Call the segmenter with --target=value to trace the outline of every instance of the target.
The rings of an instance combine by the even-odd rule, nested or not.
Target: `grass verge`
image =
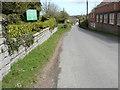
[[[2,83],[2,88],[28,88],[28,87],[30,88],[33,84],[37,82],[37,77],[40,72],[38,71],[42,70],[43,67],[45,67],[46,63],[49,61],[52,56],[54,52],[58,42],[60,38],[63,34],[71,29],[71,25],[69,25],[69,27],[65,29],[62,28],[62,24],[58,25],[58,31],[52,35],[49,39],[42,44],[38,46],[27,55],[24,59],[20,60],[16,63],[15,62],[11,68],[11,71],[3,78]]]

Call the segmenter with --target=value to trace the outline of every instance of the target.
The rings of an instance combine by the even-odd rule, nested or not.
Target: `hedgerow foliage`
[[[50,18],[50,19],[43,22],[33,22],[25,23],[18,25],[14,24],[10,25],[7,25],[8,22],[5,18],[3,21],[4,25],[2,26],[5,26],[3,32],[5,32],[4,35],[5,38],[6,36],[6,42],[5,42],[8,46],[8,50],[11,55],[16,49],[18,52],[19,47],[22,45],[26,47],[28,47],[32,44],[34,43],[34,39],[33,34],[37,32],[39,32],[43,29],[49,27],[51,29],[52,29],[56,26],[56,22],[55,18]]]
[[[2,13],[8,15],[9,18],[11,18],[11,19],[12,20],[8,23],[19,23],[18,22],[18,18],[19,20],[21,17],[21,21],[26,21],[26,10],[31,9],[36,9],[37,11],[37,15],[39,18],[39,13],[41,10],[41,3],[39,2],[26,2],[24,1],[26,0],[22,0],[25,2],[6,2],[2,2]],[[17,20],[16,22],[13,21],[16,20]],[[11,17],[13,17],[12,19]]]

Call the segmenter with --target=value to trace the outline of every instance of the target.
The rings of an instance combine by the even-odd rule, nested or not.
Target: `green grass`
[[[0,90],[2,89],[2,81],[0,81]]]
[[[59,40],[62,35],[63,34],[71,29],[71,25],[66,29],[61,29],[62,25],[59,25],[58,27],[58,31],[51,36],[48,40],[39,46],[38,46],[27,55],[24,59],[20,60],[16,63],[15,62],[11,68],[11,71],[3,78],[2,83],[2,87],[5,88],[21,88],[19,87],[25,88],[30,87],[35,83],[37,82],[37,77],[40,72],[46,64],[50,59],[54,52],[56,47]]]

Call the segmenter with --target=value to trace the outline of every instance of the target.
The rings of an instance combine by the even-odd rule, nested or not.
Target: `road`
[[[118,38],[114,36],[107,35],[98,33],[97,32],[93,32],[80,28],[76,25],[74,26],[73,26],[71,31],[65,37],[63,41],[62,50],[59,59],[60,63],[59,66],[61,69],[61,71],[58,77],[58,81],[57,88],[117,88],[118,86]]]

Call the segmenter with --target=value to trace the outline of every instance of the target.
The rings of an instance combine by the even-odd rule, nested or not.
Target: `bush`
[[[7,34],[8,23],[8,19],[7,21],[6,15],[2,15],[2,33],[3,37],[7,38],[5,37],[9,36]]]
[[[23,39],[25,43],[24,44],[25,47],[30,47],[30,44],[31,46],[34,42],[34,38],[32,34],[33,33],[30,33],[22,35],[22,39]]]
[[[9,37],[14,38],[21,37],[22,35],[27,33],[30,32],[32,33],[32,29],[34,29],[34,26],[31,24],[23,24],[19,25],[8,25],[8,29]]]
[[[52,29],[56,26],[56,22],[55,18],[49,18],[51,19],[44,21],[46,22],[41,22],[31,23],[16,25],[8,25],[7,31],[8,33],[10,38],[15,38],[20,37],[24,34],[32,33],[41,31],[43,29],[49,27],[51,29]]]
[[[9,14],[8,16],[7,14],[8,23],[11,24],[16,23],[20,23],[21,21],[20,15],[18,14]]]
[[[26,23],[28,24],[14,25],[8,25],[7,32],[6,34],[8,35],[6,38],[6,42],[4,43],[8,45],[8,49],[10,56],[16,49],[18,52],[19,47],[22,45],[26,47],[29,47],[32,43],[33,45],[34,40],[33,36],[32,33],[33,35],[33,30],[35,30],[35,28],[36,28],[34,23]]]
[[[56,19],[54,18],[50,18],[48,24],[49,22],[49,27],[50,29],[54,29],[55,26],[56,28],[57,22],[56,24]]]
[[[57,22],[56,24],[56,19],[54,18],[50,18],[50,19],[43,22],[38,22],[35,24],[38,30],[39,28],[43,29],[49,27],[51,29],[52,29],[56,26]]]
[[[34,43],[34,41],[33,34],[40,31],[45,28],[50,27],[48,28],[52,29],[56,26],[56,22],[55,18],[49,18],[51,19],[44,21],[46,22],[40,22],[30,23],[26,23],[18,25],[8,25],[6,33],[5,33],[7,37],[5,38],[7,39],[5,43],[7,44],[9,49],[8,50],[11,55],[16,49],[18,52],[18,48],[20,47],[20,45],[26,46],[24,47],[29,47],[30,45]]]
[[[68,24],[63,24],[62,28],[68,28]]]
[[[43,21],[48,20],[48,16],[47,15],[43,15],[41,21],[45,22]]]
[[[82,28],[87,29],[88,28],[87,25],[88,25],[87,20],[83,20],[85,21],[79,22],[79,26]]]

